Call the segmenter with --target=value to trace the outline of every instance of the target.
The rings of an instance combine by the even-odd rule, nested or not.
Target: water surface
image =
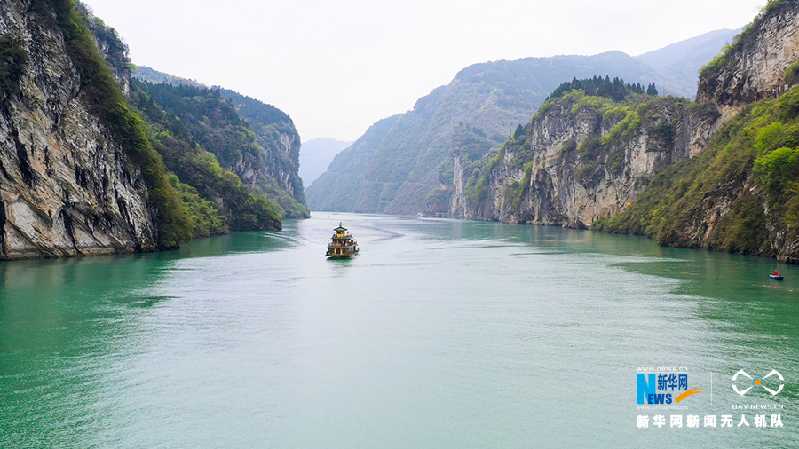
[[[279,233],[240,233],[192,242],[177,251],[155,254],[0,263],[0,447],[148,448],[153,447],[395,448],[542,447],[787,447],[799,445],[796,409],[799,320],[799,267],[780,265],[769,259],[661,248],[648,239],[545,227],[431,219],[316,213],[313,219],[287,222]],[[636,369],[642,366],[688,366],[690,386],[704,391],[686,400],[687,410],[663,414],[733,414],[736,426],[742,413],[734,405],[778,405],[784,428],[754,428],[754,413],[748,413],[749,428],[636,428],[637,415],[661,413],[636,409]],[[731,376],[741,368],[761,377],[776,368],[785,378],[785,389],[773,398],[758,390],[743,398],[731,390]],[[353,232],[363,251],[353,260],[325,261],[325,245],[339,220]],[[778,268],[787,278],[781,282],[769,281],[768,274]]]

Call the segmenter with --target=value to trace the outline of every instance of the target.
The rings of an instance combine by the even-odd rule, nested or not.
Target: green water
[[[778,265],[773,260],[659,247],[647,239],[544,227],[460,221],[317,213],[312,219],[285,223],[284,232],[236,234],[193,242],[178,251],[156,254],[0,263],[0,447],[129,448],[250,448],[693,447],[795,447],[799,445],[798,389],[799,267]],[[636,410],[636,369],[642,366],[687,366],[690,386],[704,391],[685,400],[686,411]],[[733,415],[733,428],[637,428],[637,415],[673,414]],[[777,369],[785,378],[783,391],[773,397],[757,389],[743,398],[731,390],[731,376],[742,368],[754,376]],[[355,260],[327,261],[323,256],[328,237],[340,220],[352,231],[363,249]],[[734,405],[777,405],[783,428],[755,428],[754,412],[733,410]],[[787,277],[781,282],[770,281],[767,275],[776,268]],[[744,412],[751,427],[736,426]]]

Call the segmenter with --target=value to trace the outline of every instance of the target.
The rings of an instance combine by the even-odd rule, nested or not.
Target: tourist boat
[[[351,233],[340,223],[338,227],[334,229],[334,233],[329,244],[325,255],[331,259],[344,258],[349,258],[358,254],[359,249],[357,241],[353,240]]]

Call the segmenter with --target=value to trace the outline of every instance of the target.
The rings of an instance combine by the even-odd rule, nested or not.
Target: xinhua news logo
[[[670,405],[674,403],[679,403],[686,398],[694,394],[700,393],[702,389],[689,389],[688,378],[688,372],[670,372],[666,373],[637,373],[637,404],[642,405]]]

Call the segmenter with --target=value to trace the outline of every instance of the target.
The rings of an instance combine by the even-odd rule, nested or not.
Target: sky
[[[450,82],[463,67],[487,61],[572,54],[589,55],[617,49],[633,56],[718,29],[741,27],[751,21],[767,0],[649,0],[645,1],[599,0],[542,1],[538,0],[280,0],[136,0],[82,0],[108,25],[115,28],[130,48],[132,62],[170,74],[232,89],[277,107],[291,116],[303,141],[326,137],[352,142],[362,135],[373,122],[412,109],[417,99]]]

